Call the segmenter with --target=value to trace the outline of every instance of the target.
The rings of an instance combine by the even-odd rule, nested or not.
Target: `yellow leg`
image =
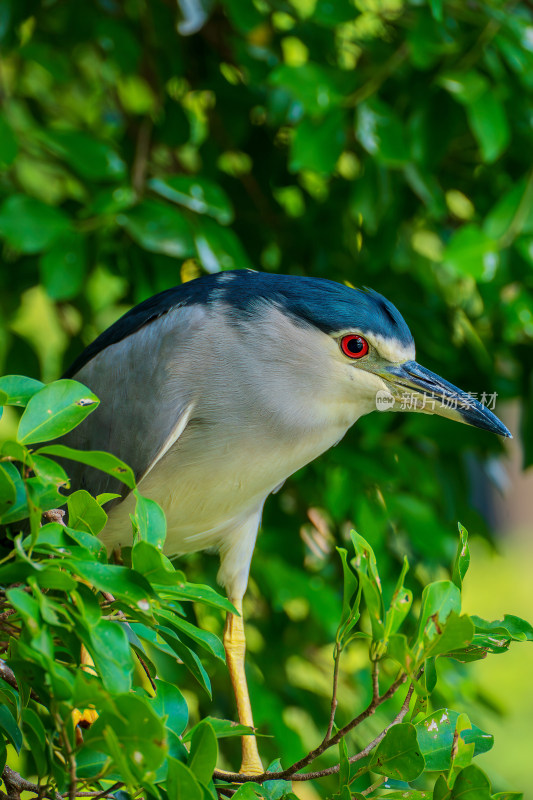
[[[246,646],[242,612],[242,602],[230,599],[241,614],[239,617],[228,612],[224,634],[224,644],[227,662],[237,704],[239,722],[244,725],[254,727],[252,712],[245,672],[245,656]],[[255,735],[242,736],[242,760],[240,774],[260,774],[264,771],[259,755]]]

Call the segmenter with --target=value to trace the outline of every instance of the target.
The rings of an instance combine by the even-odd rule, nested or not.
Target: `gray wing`
[[[191,379],[198,369],[192,344],[201,334],[206,314],[200,304],[187,307],[176,308],[146,325],[125,338],[102,349],[72,377],[89,387],[100,399],[99,407],[60,441],[71,447],[87,450],[101,450],[112,453],[131,466],[138,481],[146,474],[179,437],[186,426],[195,404],[195,388]],[[116,491],[124,496],[130,491],[116,479],[98,470],[70,461],[66,466],[70,477],[72,490],[83,488],[93,494]]]

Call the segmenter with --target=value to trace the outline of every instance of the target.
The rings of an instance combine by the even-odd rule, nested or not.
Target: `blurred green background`
[[[133,304],[156,292],[207,272],[243,267],[329,278],[379,290],[398,306],[414,333],[420,362],[477,395],[497,393],[496,412],[511,420],[524,452],[513,452],[510,500],[503,497],[510,461],[496,437],[431,416],[376,413],[362,420],[340,445],[295,476],[267,505],[247,598],[250,674],[257,725],[274,738],[261,741],[264,753],[294,759],[316,743],[328,717],[332,640],[338,622],[340,575],[336,550],[352,524],[373,544],[389,595],[406,552],[412,588],[444,574],[455,553],[457,519],[477,538],[465,610],[485,616],[512,612],[531,619],[531,485],[520,483],[520,470],[533,462],[533,12],[529,2],[361,0],[87,0],[1,0],[0,5],[0,242],[0,360],[2,371],[54,380],[81,349]],[[521,648],[484,664],[443,666],[435,703],[452,703],[459,687],[475,721],[497,735],[495,750],[483,759],[495,785],[524,789],[531,781],[532,655]],[[353,645],[342,670],[341,718],[362,705],[369,691],[365,652]],[[189,700],[216,715],[234,716],[226,673],[213,665],[215,701],[211,707],[189,687]],[[184,562],[191,580],[215,581],[216,559],[195,555]],[[202,624],[220,633],[222,618],[203,610]],[[319,790],[304,786],[297,790],[311,800]]]

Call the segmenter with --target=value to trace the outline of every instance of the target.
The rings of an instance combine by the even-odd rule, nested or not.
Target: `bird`
[[[168,531],[163,551],[170,556],[215,548],[221,557],[218,577],[237,613],[227,615],[223,640],[240,723],[253,728],[253,716],[245,672],[245,638],[242,605],[265,500],[291,475],[336,444],[361,417],[375,410],[406,410],[402,398],[409,396],[408,410],[436,414],[510,438],[510,432],[490,410],[474,398],[416,362],[414,338],[398,309],[378,291],[359,289],[324,278],[265,273],[244,269],[205,275],[159,293],[135,306],[90,344],[64,374],[88,386],[100,399],[100,406],[64,439],[72,447],[111,452],[132,467],[140,493],[158,502],[166,514]],[[109,475],[80,464],[71,469],[71,489],[83,488],[96,495],[107,491],[121,494],[108,505],[110,517],[100,537],[109,550],[131,544],[135,496]],[[254,735],[242,736],[241,774],[264,773]]]

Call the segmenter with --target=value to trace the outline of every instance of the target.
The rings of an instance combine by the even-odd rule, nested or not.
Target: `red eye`
[[[366,340],[362,337],[358,335],[347,335],[342,338],[341,343],[341,348],[343,353],[350,358],[354,359],[358,359],[366,355],[369,350],[369,346]]]

